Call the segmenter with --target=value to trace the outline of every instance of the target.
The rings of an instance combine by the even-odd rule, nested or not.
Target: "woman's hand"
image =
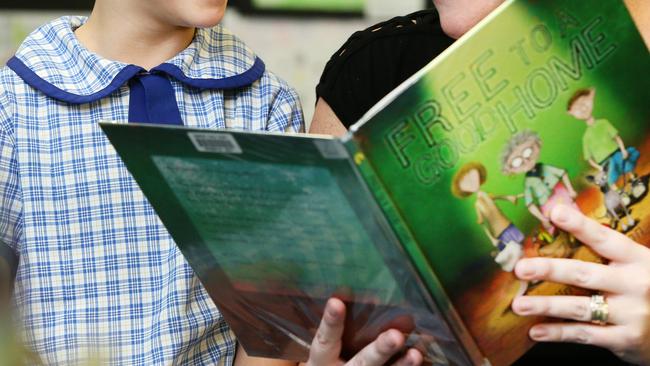
[[[340,354],[342,347],[341,338],[343,334],[343,330],[345,315],[345,306],[339,299],[330,299],[327,304],[319,327],[311,345],[310,356],[306,366],[354,365],[373,366],[385,365],[403,346],[405,341],[403,334],[396,330],[389,330],[379,335],[376,340],[367,346],[347,362],[340,359]],[[393,365],[400,366],[419,366],[422,362],[422,356],[420,352],[414,349],[409,349],[404,356],[397,360]]]
[[[574,209],[564,206],[557,206],[551,216],[554,224],[573,235],[600,255],[610,261],[608,265],[592,263],[569,259],[533,258],[520,260],[514,272],[523,281],[541,280],[567,284],[602,292],[607,302],[608,315],[607,324],[601,325],[594,324],[590,297],[566,296],[523,296],[514,300],[513,309],[517,314],[525,316],[545,316],[578,321],[539,324],[531,328],[530,336],[533,340],[547,342],[569,342],[589,344],[609,349],[622,358],[630,362],[650,365],[650,250],[625,236],[590,219]]]

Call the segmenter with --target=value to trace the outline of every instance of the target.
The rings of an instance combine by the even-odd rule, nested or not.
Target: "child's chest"
[[[36,98],[19,103],[15,111],[14,136],[26,223],[53,222],[66,223],[92,223],[92,218],[102,218],[101,222],[121,221],[134,219],[148,221],[141,226],[156,225],[157,220],[144,196],[106,137],[98,125],[99,121],[115,121],[119,123],[129,123],[129,97],[128,88],[122,88],[112,96],[97,102],[80,105],[71,105],[42,98]],[[251,116],[240,106],[238,100],[218,91],[184,92],[177,95],[178,104],[185,125],[202,128],[220,128],[265,129],[261,116]]]

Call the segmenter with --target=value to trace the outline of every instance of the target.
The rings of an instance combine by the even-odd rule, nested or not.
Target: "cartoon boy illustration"
[[[618,190],[616,183],[621,176],[625,176],[632,185],[633,194],[638,197],[645,192],[646,188],[642,182],[638,180],[634,172],[640,153],[635,147],[626,147],[616,128],[607,119],[596,119],[593,114],[595,95],[595,88],[577,90],[568,103],[568,113],[577,119],[584,121],[588,127],[583,137],[583,150],[584,158],[594,168],[607,174],[607,182],[612,189]]]
[[[502,157],[502,172],[507,175],[525,174],[524,200],[529,212],[541,222],[544,228],[554,238],[557,230],[550,220],[550,213],[557,204],[573,205],[577,210],[574,200],[577,195],[565,170],[557,167],[538,162],[543,142],[537,133],[530,131],[523,131],[513,136],[505,147]]]
[[[495,203],[495,200],[507,200],[514,204],[518,198],[513,196],[494,196],[481,190],[482,185],[486,182],[487,172],[484,166],[476,161],[466,164],[459,169],[452,180],[452,193],[459,198],[467,198],[475,194],[476,198],[475,207],[478,220],[478,224],[482,226],[487,236],[498,251],[495,261],[500,265],[503,271],[512,272],[516,263],[523,255],[523,244],[525,236],[503,213]],[[522,295],[526,292],[529,284],[525,281],[521,281],[517,296]]]

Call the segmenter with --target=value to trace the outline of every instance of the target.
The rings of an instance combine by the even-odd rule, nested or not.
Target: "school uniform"
[[[189,47],[170,60],[149,71],[139,67],[101,58],[80,45],[73,32],[86,18],[63,17],[36,30],[24,42],[15,55],[0,72],[0,239],[4,244],[3,251],[18,260],[14,294],[26,344],[48,364],[74,364],[94,355],[119,365],[140,364],[232,364],[235,352],[235,337],[97,124],[100,120],[169,123],[195,127],[297,132],[304,131],[304,122],[297,94],[284,82],[266,70],[263,62],[241,41],[221,27],[199,29]]]

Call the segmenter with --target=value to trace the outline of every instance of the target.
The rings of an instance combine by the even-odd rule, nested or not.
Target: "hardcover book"
[[[410,345],[420,349],[429,365],[511,364],[533,345],[526,334],[531,325],[544,319],[518,318],[510,308],[514,296],[577,294],[583,290],[548,282],[528,283],[517,280],[512,271],[519,258],[536,256],[603,261],[573,237],[551,225],[548,212],[557,204],[567,204],[644,244],[650,244],[650,200],[647,195],[650,166],[650,57],[622,1],[510,0],[504,4],[450,48],[379,103],[342,138],[108,123],[101,126],[249,355],[304,361],[327,299],[334,295],[348,304],[343,355],[352,355],[388,328],[404,331]]]

